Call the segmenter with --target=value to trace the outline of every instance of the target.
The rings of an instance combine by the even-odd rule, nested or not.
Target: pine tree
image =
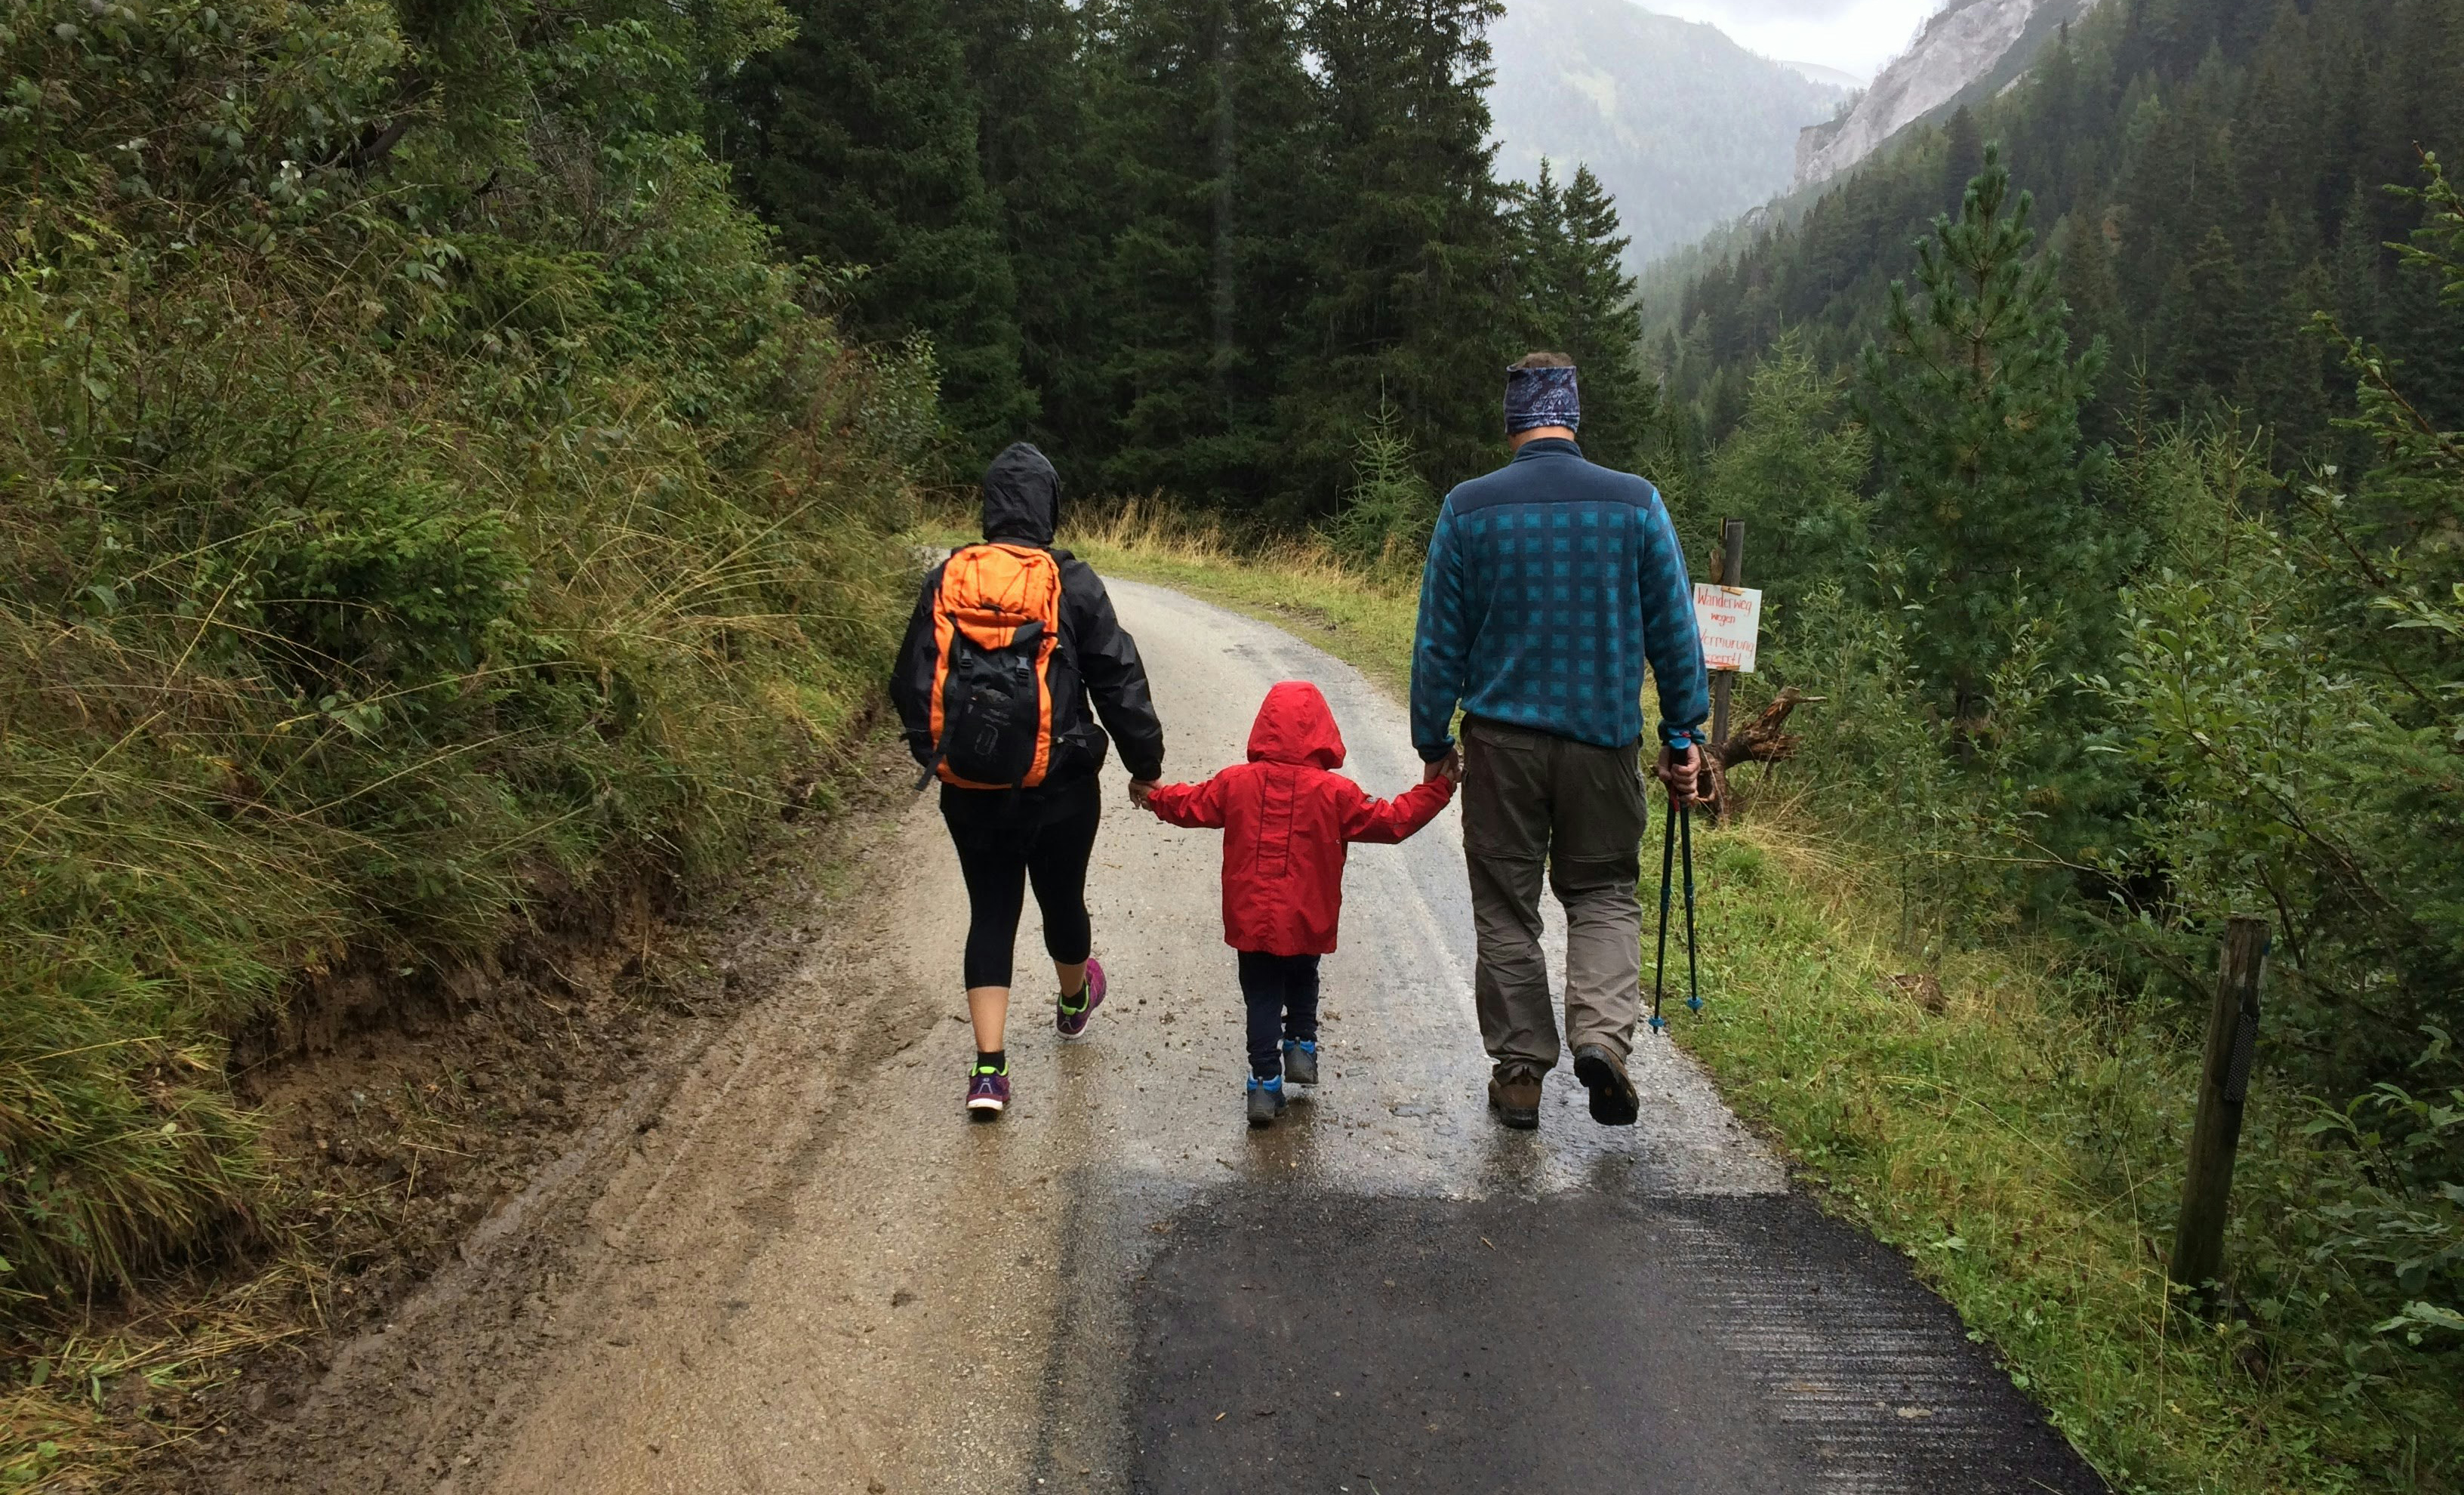
[[[1281,473],[1283,446],[1276,405],[1291,315],[1305,295],[1316,162],[1315,87],[1308,77],[1290,0],[1131,0],[1115,12],[1116,80],[1106,103],[1119,214],[1104,282],[1113,332],[1102,361],[1116,396],[1115,446],[1104,469],[1111,484],[1131,491],[1159,489],[1243,509],[1263,503]]]
[[[1119,176],[1100,127],[1110,53],[1093,30],[1098,9],[1066,0],[957,0],[968,72],[979,100],[979,155],[985,187],[996,204],[1001,246],[1014,278],[1022,379],[1034,395],[1039,413],[1028,431],[1070,481],[1090,482],[1111,447],[1114,398],[1102,368],[1111,325],[1102,283]]]
[[[1657,393],[1639,366],[1642,328],[1634,281],[1622,264],[1629,239],[1619,233],[1615,204],[1587,166],[1578,166],[1573,180],[1560,189],[1546,159],[1533,185],[1521,190],[1513,224],[1516,284],[1522,303],[1527,340],[1535,347],[1565,351],[1578,365],[1583,411],[1582,443],[1589,457],[1623,469],[1638,460]]]
[[[1522,303],[1523,336],[1536,345],[1552,345],[1565,335],[1562,291],[1567,230],[1563,190],[1556,181],[1551,162],[1543,156],[1532,184],[1513,184],[1506,190],[1510,206],[1508,228],[1515,287]]]
[[[1954,206],[1961,203],[1967,187],[1982,168],[1984,144],[1980,126],[1971,109],[1962,104],[1951,116],[1944,128],[1944,164],[1940,201]]]
[[[1920,302],[1897,280],[1891,286],[1887,341],[1865,348],[1859,402],[1887,473],[1878,516],[1885,543],[1903,548],[1922,624],[1911,653],[1958,718],[1972,719],[1988,707],[1987,684],[2014,622],[2087,595],[2103,555],[2100,524],[2086,510],[2078,412],[2104,358],[2101,344],[2072,359],[2051,256],[2032,259],[2031,198],[2012,191],[1997,147],[1986,148],[1982,172],[1969,185],[1958,219],[1937,216],[1932,239],[1919,244]]]
[[[1418,575],[1428,547],[1439,506],[1438,496],[1417,471],[1416,455],[1400,429],[1399,415],[1390,402],[1382,402],[1356,447],[1351,488],[1330,537],[1339,554],[1362,568],[1390,575]]]
[[[1286,445],[1283,504],[1299,513],[1324,513],[1341,493],[1359,434],[1382,397],[1391,400],[1432,484],[1441,490],[1495,463],[1499,449],[1497,403],[1510,328],[1499,316],[1507,250],[1484,93],[1490,76],[1485,28],[1500,10],[1497,0],[1320,0],[1309,13],[1305,39],[1313,58],[1327,142],[1319,221],[1309,241],[1309,297],[1296,318],[1292,350],[1279,407]]]
[[[978,116],[959,36],[940,6],[913,0],[798,0],[796,40],[747,63],[726,89],[738,124],[735,144],[739,181],[790,254],[865,268],[848,292],[847,320],[861,336],[891,341],[917,332],[931,339],[939,370],[944,415],[967,456],[981,456],[1019,434],[1035,409],[1021,375],[1015,279],[1001,239],[998,207],[984,186],[978,151]]]
[[[2211,224],[2192,252],[2167,280],[2159,337],[2169,352],[2167,376],[2173,401],[2190,410],[2209,408],[2230,394],[2246,367],[2256,340],[2256,308],[2235,250],[2221,227]]]
[[[1747,520],[1752,584],[1765,590],[1779,621],[1820,582],[1852,580],[1865,558],[1867,517],[1860,491],[1871,460],[1872,441],[1862,428],[1838,422],[1839,382],[1817,371],[1800,333],[1784,335],[1753,373],[1742,424],[1710,460],[1705,499],[1695,511],[1698,523],[1706,528],[1722,517]]]

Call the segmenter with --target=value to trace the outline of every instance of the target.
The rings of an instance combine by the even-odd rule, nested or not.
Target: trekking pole
[[[1690,806],[1679,802],[1672,794],[1664,827],[1661,889],[1653,1000],[1648,1026],[1656,1033],[1665,1030],[1666,1022],[1661,1011],[1667,929],[1676,878],[1679,849],[1682,843],[1688,985],[1687,1009],[1699,1014],[1704,1004],[1700,998],[1695,926],[1696,901],[1691,853]]]
[[[1677,827],[1677,805],[1672,794],[1669,811],[1664,817],[1664,830],[1659,925],[1653,1000],[1649,1022],[1650,1029],[1656,1033],[1665,1029],[1665,1021],[1661,1013],[1662,981],[1673,880]],[[1690,854],[1690,832],[1688,842]]]
[[[1695,915],[1696,896],[1690,837],[1690,807],[1681,807],[1678,812],[1683,850],[1683,865],[1688,972],[1688,996],[1686,1003],[1689,1012],[1700,1013],[1704,1004],[1699,993],[1697,971]]]

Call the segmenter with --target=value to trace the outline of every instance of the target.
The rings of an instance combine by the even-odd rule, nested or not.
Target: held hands
[[[1463,779],[1463,761],[1460,744],[1449,748],[1445,756],[1439,759],[1425,762],[1422,783],[1434,782],[1442,778],[1458,787]]]
[[[1129,785],[1129,793],[1133,804],[1142,809],[1150,808],[1150,800],[1153,793],[1159,785],[1159,780],[1154,779],[1143,780],[1133,778]]]
[[[1689,743],[1682,755],[1667,747],[1661,749],[1655,763],[1654,774],[1665,786],[1673,804],[1695,805],[1708,802],[1708,797],[1702,792],[1705,776],[1700,748]]]

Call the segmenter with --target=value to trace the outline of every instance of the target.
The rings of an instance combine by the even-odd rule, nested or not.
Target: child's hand
[[[1444,777],[1450,784],[1459,788],[1463,781],[1465,773],[1463,754],[1458,751],[1449,756],[1444,764]]]
[[[1142,809],[1151,808],[1150,800],[1153,793],[1159,783],[1159,780],[1144,780],[1133,779],[1129,785],[1129,793],[1133,804]]]

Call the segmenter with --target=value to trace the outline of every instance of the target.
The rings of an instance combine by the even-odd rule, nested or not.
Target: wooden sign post
[[[1721,579],[1717,584],[1697,584],[1694,589],[1695,607],[1706,668],[1710,671],[1711,710],[1710,741],[1703,756],[1710,782],[1707,792],[1712,824],[1724,821],[1727,805],[1725,768],[1731,690],[1736,673],[1753,673],[1762,593],[1741,586],[1745,522],[1739,518],[1725,518],[1717,569]]]
[[[1713,671],[1711,683],[1712,700],[1711,745],[1715,751],[1727,740],[1730,692],[1735,671],[1751,672],[1752,630],[1748,630],[1744,664],[1725,663],[1714,656],[1710,636],[1705,634],[1705,657]],[[1724,518],[1718,568],[1720,588],[1732,590],[1742,588],[1742,556],[1745,524],[1742,518]],[[1697,587],[1698,617],[1704,609],[1703,588]],[[1758,597],[1754,622],[1758,624]]]
[[[2207,1030],[2202,1075],[2176,1237],[2168,1269],[2169,1280],[2208,1307],[2210,1285],[2221,1278],[2230,1190],[2242,1117],[2255,1061],[2260,980],[2269,943],[2269,925],[2259,917],[2236,916],[2229,920],[2217,987]]]

